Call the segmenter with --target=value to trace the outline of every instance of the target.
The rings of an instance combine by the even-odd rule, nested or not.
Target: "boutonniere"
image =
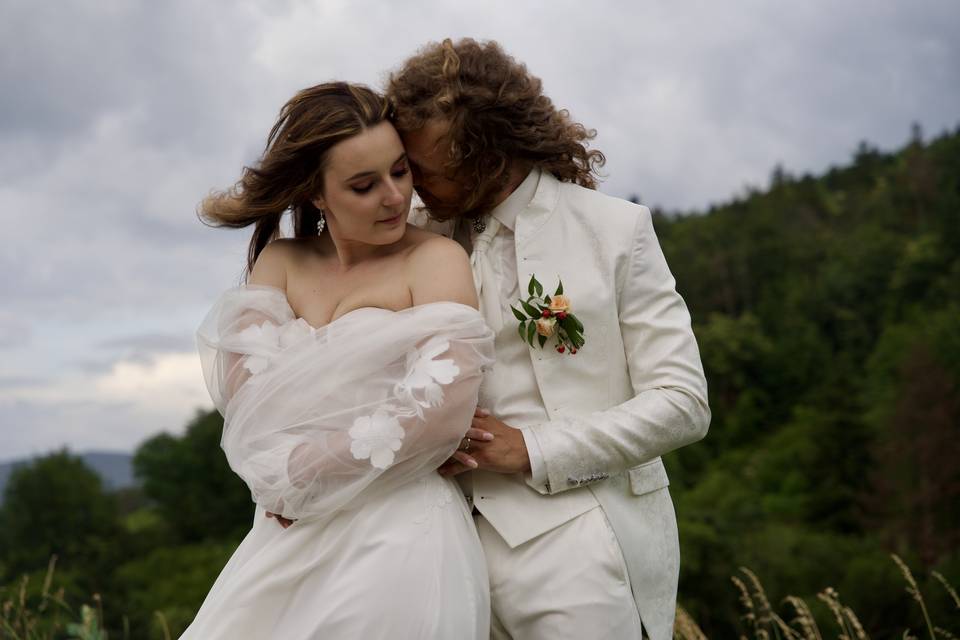
[[[535,337],[541,349],[551,337],[556,340],[555,348],[560,354],[566,351],[575,355],[585,342],[583,337],[584,326],[572,312],[570,299],[563,294],[562,280],[558,280],[558,286],[553,296],[543,296],[543,285],[532,275],[528,285],[529,298],[518,300],[521,309],[511,306],[511,310],[519,321],[518,331],[521,338],[533,348]]]

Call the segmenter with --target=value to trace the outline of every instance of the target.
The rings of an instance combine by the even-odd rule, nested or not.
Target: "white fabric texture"
[[[547,638],[554,640],[639,640],[641,636],[641,620],[634,601],[623,556],[613,531],[598,505],[583,514],[522,545],[512,548],[503,540],[485,517],[480,515],[474,517],[488,564],[492,601],[496,602],[491,627],[492,640]]]
[[[492,362],[492,335],[477,310],[457,303],[435,302],[396,312],[372,307],[357,308],[318,330],[295,316],[282,289],[248,284],[223,293],[198,330],[198,342],[205,379],[214,402],[224,416],[223,449],[232,469],[248,484],[257,507],[253,528],[230,559],[183,638],[386,638],[487,637],[489,621],[488,583],[482,552],[465,503],[452,481],[440,477],[434,470],[454,452],[471,421],[483,369]],[[263,512],[279,513],[297,521],[285,530]]]
[[[489,522],[512,547],[521,544],[597,506],[596,498],[587,490],[564,492],[550,501],[549,509],[544,510],[542,496],[529,486],[542,487],[546,481],[546,467],[536,438],[530,427],[549,421],[531,360],[531,348],[516,334],[517,321],[508,307],[522,296],[526,298],[526,283],[518,283],[517,255],[514,228],[533,200],[540,182],[540,171],[534,169],[510,195],[491,212],[487,229],[482,235],[471,234],[475,254],[481,240],[485,240],[483,281],[487,294],[495,293],[493,302],[486,304],[487,309],[496,306],[507,321],[495,334],[496,361],[481,385],[480,405],[509,425],[522,430],[531,465],[531,473],[509,475],[480,471],[463,474],[460,484]],[[563,273],[536,273],[546,287],[554,286]],[[483,238],[491,231],[490,223],[497,223],[499,228],[492,238]]]
[[[476,236],[473,242],[473,249],[470,259],[476,289],[478,294],[480,311],[486,320],[488,325],[494,332],[498,332],[503,326],[503,317],[500,294],[496,281],[494,270],[487,252],[492,239],[496,236],[501,226],[497,218],[491,218],[487,221],[485,230]]]

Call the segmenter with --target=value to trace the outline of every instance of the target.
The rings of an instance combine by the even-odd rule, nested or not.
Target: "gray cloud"
[[[297,89],[336,77],[380,86],[387,72],[427,41],[462,36],[497,39],[543,81],[554,101],[599,133],[594,145],[607,153],[605,192],[622,197],[639,192],[646,203],[677,209],[699,208],[727,199],[747,185],[762,185],[777,162],[796,174],[845,162],[861,139],[889,149],[903,143],[914,120],[932,134],[957,125],[960,114],[960,7],[950,0],[786,4],[752,0],[730,3],[578,2],[559,0],[546,7],[499,0],[479,5],[433,0],[416,3],[288,1],[254,5],[224,2],[39,3],[6,0],[0,22],[0,224],[10,236],[0,251],[2,310],[0,314],[0,380],[47,380],[75,372],[103,373],[120,360],[147,365],[160,354],[191,351],[193,331],[218,292],[239,281],[249,232],[207,229],[196,220],[195,205],[210,189],[228,187],[257,155],[279,107]],[[170,416],[95,400],[81,407],[11,399],[19,386],[10,382],[0,405],[0,451],[24,451],[74,437],[78,448],[131,444],[121,424],[138,419],[137,429],[155,429]],[[12,436],[7,424],[29,425]]]
[[[173,334],[149,333],[113,338],[102,341],[97,345],[105,349],[127,351],[131,350],[157,352],[180,352],[190,350],[194,347],[193,336],[186,334]]]

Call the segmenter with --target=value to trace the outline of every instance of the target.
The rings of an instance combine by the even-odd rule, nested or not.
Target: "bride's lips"
[[[402,214],[398,214],[398,215],[392,218],[385,219],[376,221],[379,223],[387,224],[388,225],[392,225],[397,223],[401,220]]]

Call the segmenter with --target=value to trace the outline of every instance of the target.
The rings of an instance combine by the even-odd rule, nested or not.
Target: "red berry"
[[[564,312],[558,312],[557,314],[557,318],[560,320],[562,320],[566,318],[567,314]]]
[[[544,309],[543,308],[541,317],[545,318],[549,318],[551,314],[550,310],[548,309]]]
[[[577,353],[577,349],[573,348],[571,348],[571,352],[570,350],[571,355],[575,354]]]
[[[559,353],[564,353],[565,349],[566,348],[562,345],[560,345],[556,348]]]

